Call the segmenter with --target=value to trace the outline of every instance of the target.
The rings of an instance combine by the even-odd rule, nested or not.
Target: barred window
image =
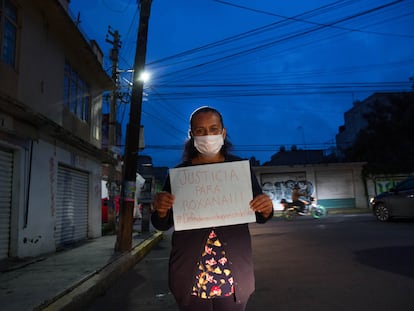
[[[7,64],[14,68],[15,68],[16,64],[16,57],[17,35],[17,8],[11,1],[7,0],[0,0],[0,58],[2,62]]]
[[[90,89],[88,84],[81,78],[77,72],[71,65],[68,61],[66,61],[64,71],[64,103],[67,108],[80,119],[84,121],[89,122],[89,110],[91,98],[90,97]]]

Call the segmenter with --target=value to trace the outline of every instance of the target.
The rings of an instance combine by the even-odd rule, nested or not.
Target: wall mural
[[[375,179],[375,189],[376,193],[375,194],[377,195],[381,193],[389,191],[390,189],[394,187],[400,182],[406,178],[406,176],[401,176],[403,177],[386,178],[386,177],[383,178],[379,178]]]
[[[314,186],[312,182],[305,179],[299,180],[288,179],[284,181],[274,181],[276,182],[267,181],[262,183],[262,189],[264,193],[268,195],[271,199],[275,210],[281,210],[282,208],[280,201],[283,199],[291,203],[292,199],[291,195],[294,185],[296,184],[300,187],[300,192],[304,193],[307,195],[312,195],[314,192]]]

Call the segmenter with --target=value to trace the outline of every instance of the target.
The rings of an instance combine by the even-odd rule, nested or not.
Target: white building
[[[412,92],[389,92],[381,93],[374,93],[362,101],[358,101],[354,102],[353,107],[344,113],[344,124],[339,128],[339,132],[336,136],[336,143],[339,158],[343,157],[345,150],[351,146],[355,141],[360,131],[368,126],[365,115],[371,113],[379,105],[392,105],[398,98],[413,94]]]
[[[275,210],[281,210],[282,206],[280,204],[281,198],[291,202],[291,194],[293,186],[297,185],[301,188],[301,192],[308,194],[316,198],[318,203],[328,209],[333,209],[337,208],[346,209],[352,209],[354,208],[363,209],[368,207],[368,200],[363,179],[361,173],[364,163],[323,163],[319,164],[307,164],[271,166],[262,166],[254,167],[255,174],[264,192],[272,199],[273,205]]]
[[[101,236],[101,164],[112,159],[101,150],[101,120],[102,92],[113,88],[114,84],[102,67],[103,55],[96,43],[84,37],[67,11],[69,0],[42,0],[36,1],[14,0],[0,2],[0,199],[0,259],[11,257],[27,257],[52,252],[70,242]]]

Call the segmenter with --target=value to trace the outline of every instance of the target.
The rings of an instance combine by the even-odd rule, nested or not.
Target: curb
[[[122,274],[130,269],[148,254],[149,251],[163,239],[163,233],[157,231],[150,236],[150,237],[134,247],[131,250],[120,255],[114,260],[102,268],[87,276],[80,281],[56,296],[56,297],[39,305],[32,310],[36,311],[54,311],[61,310],[70,311],[81,310],[90,303],[97,297],[105,292]]]
[[[368,208],[328,208],[327,211],[327,213],[332,215],[341,214],[372,214],[372,211]]]
[[[368,214],[366,215],[372,214],[372,211],[368,208],[328,208],[326,209],[327,215],[357,215]],[[274,218],[278,218],[283,217],[283,213],[282,210],[275,210],[274,213]]]

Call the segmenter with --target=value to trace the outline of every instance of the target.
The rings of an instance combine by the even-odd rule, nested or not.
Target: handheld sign
[[[170,174],[171,190],[175,198],[173,209],[175,231],[184,230],[247,223],[256,221],[255,214],[249,207],[249,203],[252,199],[252,193],[251,176],[249,160],[201,165],[171,169]]]

